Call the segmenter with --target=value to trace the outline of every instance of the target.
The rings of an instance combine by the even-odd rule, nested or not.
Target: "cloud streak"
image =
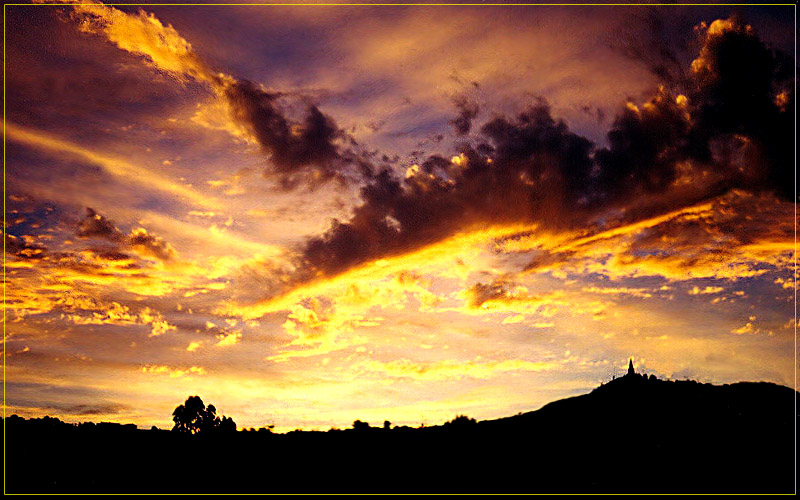
[[[196,191],[187,186],[175,182],[167,177],[141,166],[135,165],[127,161],[97,152],[63,139],[55,137],[47,133],[11,123],[5,123],[5,130],[9,140],[35,147],[56,154],[66,154],[78,157],[102,168],[108,173],[125,181],[135,182],[138,186],[148,189],[154,189],[181,198],[194,205],[203,208],[218,209],[222,208],[222,204],[214,198]]]

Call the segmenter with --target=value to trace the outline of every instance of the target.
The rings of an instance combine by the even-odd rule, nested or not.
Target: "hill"
[[[6,420],[6,492],[186,492],[209,493],[249,492],[494,493],[585,492],[666,493],[790,493],[794,492],[796,392],[790,388],[768,383],[740,383],[718,386],[690,381],[663,381],[630,373],[582,395],[553,402],[538,410],[501,419],[478,422],[462,417],[442,426],[420,428],[398,427],[387,429],[364,426],[341,431],[288,433],[250,432],[194,436],[120,426],[76,426],[51,419],[24,420],[16,416]]]

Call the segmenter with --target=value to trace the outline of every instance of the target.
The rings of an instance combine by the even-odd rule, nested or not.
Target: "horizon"
[[[441,427],[459,417],[466,417],[472,419],[469,415],[456,414],[443,422],[429,424],[421,423],[415,427],[408,425],[397,425],[386,420],[376,425],[368,421],[357,420],[349,427],[332,427],[328,429],[314,428],[309,429],[297,428],[289,430],[277,431],[273,425],[264,425],[260,427],[242,427],[236,424],[236,432],[252,432],[267,429],[270,434],[281,435],[296,432],[320,432],[353,430],[355,422],[361,422],[374,429],[385,429],[386,422],[390,423],[392,428],[406,427],[416,429],[435,427]],[[162,428],[155,425],[150,426],[128,422],[95,421],[91,420],[81,421],[68,421],[48,415],[26,418],[13,414],[2,418],[18,417],[27,420],[40,420],[46,417],[55,419],[64,424],[75,426],[87,424],[109,424],[125,426],[134,425],[139,430],[173,431],[173,428]],[[740,381],[727,384],[712,384],[708,382],[701,382],[687,378],[673,380],[669,378],[664,379],[656,377],[652,374],[634,372],[635,376],[643,377],[649,381],[698,384],[719,387],[738,384],[773,384],[773,382],[757,381]],[[476,420],[477,423],[508,418],[536,412],[551,403],[574,397],[590,394],[595,390],[608,384],[624,379],[631,375],[622,375],[605,381],[588,392],[571,396],[565,398],[547,402],[541,406],[528,411],[484,420]],[[233,415],[224,415],[231,418],[235,419]],[[780,387],[789,387],[778,384],[774,384]],[[221,410],[218,416],[224,416]],[[203,403],[214,404],[210,401]]]
[[[483,421],[535,410],[550,402],[584,393],[626,372],[631,356],[637,373],[716,384],[762,380],[796,389],[796,215],[794,15],[793,6],[162,6],[111,6],[101,4],[6,7],[4,414],[172,428],[172,409],[194,394],[244,428],[306,429],[347,428],[356,420],[404,426],[439,425],[461,414]]]

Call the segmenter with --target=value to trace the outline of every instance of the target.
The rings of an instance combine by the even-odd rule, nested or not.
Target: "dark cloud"
[[[492,175],[500,177],[493,182],[513,182],[516,186],[515,191],[521,191],[535,200],[537,206],[552,204],[547,198],[555,197],[572,204],[579,206],[586,204],[591,187],[594,164],[591,157],[594,146],[592,142],[570,131],[563,121],[555,121],[551,115],[549,107],[542,99],[536,104],[517,116],[515,121],[500,116],[482,126],[481,133],[489,141],[477,147],[482,154],[487,156],[487,164]],[[557,214],[537,211],[523,215],[521,220],[527,220],[532,217],[548,219]]]
[[[176,255],[176,251],[169,243],[158,237],[148,233],[144,229],[140,228],[132,231],[130,235],[126,238],[126,243],[132,247],[144,250],[145,252],[162,260],[168,260],[172,258]]]
[[[226,86],[225,95],[230,104],[234,119],[245,124],[257,140],[264,151],[269,155],[276,174],[285,188],[295,188],[300,182],[313,186],[332,179],[344,180],[344,171],[351,162],[352,153],[343,153],[340,144],[350,137],[338,127],[333,119],[321,111],[316,105],[306,103],[302,120],[292,120],[278,102],[283,94],[276,92],[269,92],[246,80],[242,80]]]
[[[713,162],[737,183],[747,186],[760,186],[774,188],[785,198],[792,199],[794,195],[794,117],[791,111],[794,107],[794,66],[789,57],[765,46],[749,26],[738,18],[715,21],[705,32],[705,43],[698,58],[692,63],[693,76],[688,96],[693,105],[692,152],[696,157]]]
[[[96,212],[93,208],[87,207],[85,217],[79,223],[76,235],[81,238],[94,238],[103,239],[115,242],[121,242],[124,238],[124,234],[115,226],[113,222]]]
[[[6,257],[13,257],[17,260],[36,261],[38,265],[37,268],[42,269],[47,266],[69,269],[85,275],[102,276],[113,276],[114,272],[109,272],[107,266],[102,263],[88,262],[81,251],[55,251],[40,243],[36,242],[29,236],[19,237],[8,233],[4,234],[6,249]],[[89,248],[84,251],[89,252],[97,259],[109,262],[123,261],[133,258],[129,254],[119,251],[118,247],[114,246],[110,248]],[[124,266],[116,268],[133,269],[140,269],[141,265],[131,262]],[[139,273],[138,277],[146,276]],[[16,271],[10,270],[11,275]]]
[[[479,112],[480,108],[478,104],[470,101],[464,94],[459,94],[453,97],[453,103],[459,112],[457,117],[450,121],[458,135],[461,136],[466,135],[470,130],[472,126],[472,122]]]
[[[652,227],[641,230],[631,241],[628,249],[620,255],[623,260],[658,258],[679,255],[691,264],[692,259],[729,260],[746,255],[742,247],[762,241],[782,242],[793,234],[792,205],[778,203],[774,196],[768,194],[752,195],[742,191],[735,190],[710,202],[710,209],[700,217],[690,216],[676,217]],[[760,217],[752,217],[752,213],[759,213]]]
[[[169,260],[175,256],[176,252],[170,244],[162,239],[149,233],[143,228],[133,229],[130,234],[126,235],[111,221],[88,206],[85,217],[78,222],[76,233],[79,238],[92,239],[102,239],[116,244],[110,249],[106,249],[100,252],[94,251],[99,256],[108,256],[108,260],[122,260],[128,256],[120,250],[127,249],[136,249],[162,260]]]
[[[497,116],[482,127],[474,144],[463,148],[458,162],[435,155],[408,170],[403,179],[386,170],[372,177],[361,190],[361,202],[347,222],[335,221],[326,233],[307,242],[301,250],[296,267],[302,272],[279,278],[288,288],[299,281],[334,275],[365,262],[412,251],[466,230],[493,224],[528,222],[551,228],[607,229],[610,223],[623,223],[649,217],[735,189],[776,191],[791,200],[793,160],[793,96],[787,67],[782,57],[765,46],[745,23],[729,18],[700,29],[703,45],[689,72],[689,79],[679,84],[680,92],[669,90],[676,82],[661,87],[652,99],[640,105],[629,103],[617,116],[608,135],[608,146],[602,148],[569,130],[564,123],[553,118],[546,103],[541,100],[514,118]]]
[[[523,271],[531,272],[553,266],[557,266],[562,263],[573,257],[576,253],[575,251],[560,251],[552,253],[544,252],[537,255],[528,262]]]
[[[593,108],[589,106],[582,106],[581,109],[582,112],[591,117],[597,121],[597,123],[601,124],[605,121],[606,115],[604,110],[597,107]]]
[[[488,301],[497,300],[501,300],[509,298],[512,294],[511,289],[514,284],[501,280],[497,280],[490,283],[484,283],[478,282],[468,288],[466,292],[467,298],[466,302],[469,307],[474,308],[478,308]]]
[[[641,189],[652,192],[662,192],[672,184],[677,175],[678,162],[686,158],[685,143],[690,124],[686,110],[677,103],[675,96],[662,92],[640,108],[635,107],[631,104],[618,115],[608,135],[609,147],[601,149],[594,155],[598,169],[595,178],[594,194],[598,196],[616,198],[622,195],[631,196],[633,190]]]
[[[106,265],[93,261],[98,260],[110,262],[127,260],[133,258],[122,250],[134,246],[128,242],[133,240],[127,237],[110,221],[89,207],[83,219],[77,221],[65,214],[59,214],[50,221],[57,226],[61,222],[68,222],[81,238],[106,240],[112,243],[107,246],[100,245],[89,247],[84,250],[60,251],[49,248],[30,235],[19,236],[5,232],[4,235],[6,256],[19,260],[36,261],[39,269],[49,266],[68,269],[87,275],[110,276],[114,274],[109,272]],[[135,263],[130,263],[123,267],[129,269],[138,269],[142,267]],[[90,262],[85,259],[87,252],[94,255]],[[167,259],[166,255],[159,258]]]
[[[48,250],[46,246],[34,241],[30,238],[22,237],[3,232],[4,240],[4,250],[6,255],[12,255],[20,259],[31,260],[38,260],[44,258],[48,255]]]
[[[572,216],[563,216],[571,210],[576,217],[583,209],[575,194],[591,172],[591,142],[570,132],[564,123],[553,120],[546,105],[542,103],[511,120],[498,118],[486,124],[481,131],[488,143],[464,150],[458,164],[439,156],[432,156],[401,180],[384,170],[361,189],[362,204],[355,209],[353,217],[347,222],[336,221],[326,234],[308,242],[303,251],[301,267],[315,276],[336,274],[362,262],[391,255],[401,254],[435,242],[465,229],[495,223],[534,222],[551,225],[564,225]]]
[[[677,40],[686,41],[685,33],[680,31],[690,22],[682,12],[672,9],[667,15],[657,7],[643,7],[629,11],[627,15],[633,18],[618,32],[610,33],[609,46],[624,55],[642,64],[661,81],[667,83],[677,83],[685,80],[687,76],[687,68],[681,61],[686,58],[685,47],[676,43]]]
[[[131,257],[129,254],[115,250],[106,249],[102,248],[90,248],[89,250],[99,258],[103,260],[114,261],[121,261],[130,259]]]

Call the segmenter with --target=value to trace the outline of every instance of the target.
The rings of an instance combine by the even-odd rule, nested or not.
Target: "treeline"
[[[140,429],[136,424],[130,423],[125,424],[113,422],[83,422],[75,423],[65,422],[56,417],[46,416],[26,419],[15,414],[6,418],[5,423],[11,431],[38,432],[88,432],[95,433],[148,432],[168,433],[173,432],[181,433],[188,432],[179,426],[164,430],[152,425],[149,430]],[[404,432],[422,429],[432,429],[441,428],[454,430],[477,424],[476,419],[463,415],[459,415],[439,426],[428,426],[422,425],[418,427],[392,425],[390,421],[385,421],[382,427],[376,427],[360,420],[354,421],[351,428],[341,429],[334,427],[325,431],[295,429],[284,434],[293,435],[305,433],[314,434],[344,432],[370,433],[387,431]],[[196,433],[188,433],[199,435],[209,434],[212,429],[221,434],[230,436],[233,431],[249,435],[283,435],[274,432],[274,425],[267,425],[257,428],[251,427],[238,429],[234,425],[218,426],[201,426]]]
[[[546,493],[789,493],[794,492],[796,401],[797,392],[787,387],[761,383],[742,383],[723,386],[685,382],[668,382],[630,375],[605,384],[588,394],[553,402],[539,410],[497,420],[478,422],[462,414],[444,425],[414,428],[390,424],[374,427],[359,420],[346,430],[274,432],[268,427],[237,432],[139,431],[126,426],[72,425],[50,418],[24,420],[16,416],[6,420],[7,493]]]

